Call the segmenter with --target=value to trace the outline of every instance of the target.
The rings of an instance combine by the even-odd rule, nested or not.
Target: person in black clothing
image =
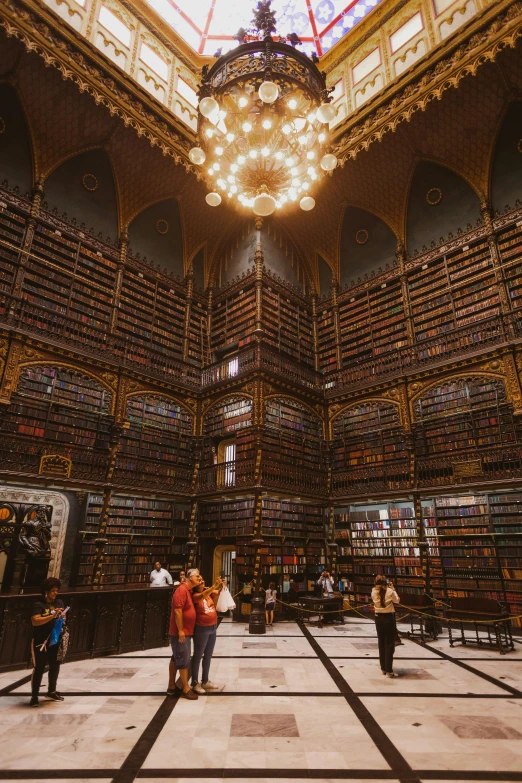
[[[31,651],[34,668],[32,678],[32,694],[29,706],[39,707],[39,691],[46,665],[49,665],[49,684],[46,697],[54,701],[61,701],[65,699],[56,691],[60,665],[57,659],[59,644],[48,647],[48,641],[56,620],[62,617],[64,606],[63,601],[57,597],[61,584],[60,580],[55,578],[48,578],[41,584],[42,599],[33,604],[31,620],[33,632],[31,646]]]

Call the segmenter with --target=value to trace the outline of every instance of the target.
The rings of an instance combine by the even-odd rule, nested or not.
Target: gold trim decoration
[[[168,222],[164,219],[159,219],[156,223],[156,229],[159,234],[163,235],[167,234],[169,230],[169,226]]]
[[[369,239],[369,234],[367,230],[365,229],[361,229],[356,232],[356,233],[355,237],[356,241],[359,245],[363,245],[367,243]]]
[[[6,124],[4,119],[0,115],[0,135],[1,135],[5,132],[6,128]]]
[[[520,139],[519,140],[517,146],[518,152],[522,154],[522,138]],[[1,117],[0,119],[1,121]]]
[[[94,174],[90,173],[87,173],[82,176],[82,183],[84,188],[88,191],[92,192],[97,190],[99,186],[98,180]]]
[[[437,187],[431,187],[426,194],[426,202],[431,206],[437,205],[441,202],[443,195],[441,190]]]

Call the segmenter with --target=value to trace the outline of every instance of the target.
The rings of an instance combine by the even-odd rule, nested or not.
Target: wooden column
[[[405,248],[403,244],[399,242],[397,245],[396,253],[399,269],[405,321],[408,337],[408,341],[410,345],[413,345],[415,341],[413,320],[407,282],[407,277],[405,269],[405,263],[406,257]]]
[[[208,286],[207,297],[207,343],[208,349],[207,351],[208,355],[203,355],[202,360],[203,365],[212,364],[212,345],[211,341],[212,327],[212,317],[214,290],[212,283]]]
[[[333,277],[331,286],[332,296],[332,310],[334,322],[335,345],[336,349],[336,358],[337,370],[342,370],[341,340],[339,318],[338,296],[339,290],[339,285],[337,280]]]
[[[191,266],[186,276],[186,284],[187,288],[185,318],[183,344],[183,361],[186,362],[188,358],[189,351],[190,331],[191,312],[193,295],[194,277],[193,271]]]
[[[95,542],[96,550],[93,563],[93,587],[99,587],[101,584],[101,579],[105,552],[105,548],[108,542],[106,536],[108,515],[109,517],[110,502],[113,492],[112,488],[106,488],[103,494],[102,507],[99,519],[98,532]]]
[[[110,326],[110,333],[113,334],[116,330],[118,319],[118,315],[121,293],[129,240],[128,233],[124,230],[119,237],[119,253],[120,253],[117,271],[115,287],[115,291],[113,299]]]
[[[317,295],[315,292],[311,294],[312,310],[312,323],[313,335],[314,357],[314,368],[316,372],[319,372],[318,338],[318,325],[317,302]]]
[[[11,334],[9,344],[5,366],[0,387],[0,405],[9,405],[11,400],[11,394],[15,391],[18,377],[18,367],[21,355],[23,345],[22,338],[17,335]]]
[[[255,324],[254,334],[258,337],[262,336],[264,331],[263,326],[263,273],[264,257],[259,236],[254,258],[255,266],[255,297],[256,301]],[[256,229],[260,232],[262,225],[262,218],[256,218]]]
[[[254,565],[253,587],[254,596],[261,587],[261,554],[260,550],[264,543],[261,532],[262,514],[262,494],[260,489],[255,489],[254,516],[254,534],[252,540],[252,544],[256,550]]]
[[[198,506],[197,501],[192,501],[191,513],[190,517],[187,546],[187,551],[186,570],[194,567],[198,547],[197,510]]]
[[[487,232],[487,239],[490,253],[495,273],[496,282],[498,287],[502,313],[504,314],[511,311],[511,303],[508,286],[505,277],[497,241],[497,237],[493,225],[493,211],[490,203],[486,201],[482,201],[480,207],[482,216]]]
[[[12,299],[10,307],[10,316],[15,314],[17,302],[21,297],[26,265],[28,260],[32,244],[43,195],[43,184],[40,180],[35,186],[33,192],[30,212],[30,216],[27,221],[26,228],[18,260],[18,266],[11,292]]]

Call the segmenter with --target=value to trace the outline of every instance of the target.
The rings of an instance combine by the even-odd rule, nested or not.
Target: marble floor
[[[63,664],[58,685],[66,700],[58,704],[43,700],[39,710],[29,709],[29,671],[0,673],[0,781],[69,781],[128,783],[138,780],[202,781],[228,779],[243,781],[340,781],[473,781],[522,781],[522,643],[507,655],[474,647],[449,646],[446,634],[425,646],[404,638],[395,655],[396,680],[383,677],[380,671],[374,622],[363,618],[321,628],[281,622],[268,629],[265,636],[250,636],[246,625],[223,621],[220,626],[210,677],[221,689],[192,702],[165,696],[169,649],[163,648]]]

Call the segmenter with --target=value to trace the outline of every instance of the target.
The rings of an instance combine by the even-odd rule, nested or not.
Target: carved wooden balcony
[[[0,473],[5,474],[54,476],[61,479],[71,479],[101,482],[105,481],[109,464],[108,452],[73,446],[69,447],[54,441],[43,441],[27,440],[22,437],[2,437],[0,444]]]
[[[374,492],[381,492],[400,489],[410,489],[413,485],[410,473],[410,459],[403,459],[379,465],[363,466],[345,471],[337,471],[332,473],[331,492],[332,497],[341,497]]]

